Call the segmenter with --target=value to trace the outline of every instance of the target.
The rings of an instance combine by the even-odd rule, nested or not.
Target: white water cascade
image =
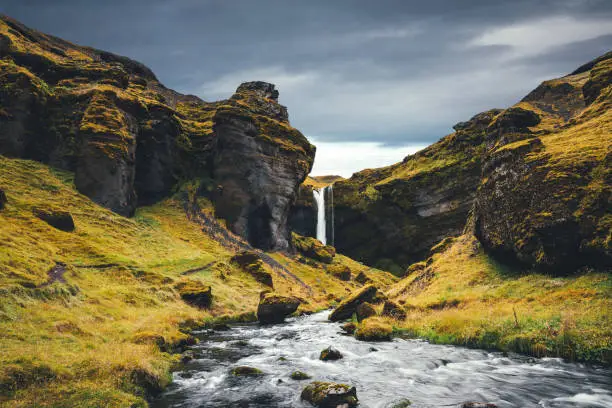
[[[316,238],[326,246],[328,242],[327,231],[326,208],[325,200],[326,192],[329,188],[329,195],[331,202],[331,237],[330,244],[333,244],[334,236],[333,225],[334,221],[333,206],[333,189],[332,184],[318,189],[313,189],[313,194],[317,209]]]
[[[316,238],[320,241],[325,245],[326,243],[326,222],[325,199],[325,191],[327,187],[323,187],[320,189],[313,189],[313,194],[315,202],[317,206],[317,219],[316,234]]]

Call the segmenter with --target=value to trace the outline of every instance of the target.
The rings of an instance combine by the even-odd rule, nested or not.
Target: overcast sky
[[[389,164],[451,132],[452,125],[488,108],[511,106],[543,80],[563,75],[612,48],[612,0],[422,0],[107,0],[1,0],[0,10],[32,27],[83,45],[88,45],[125,55],[149,65],[166,86],[210,100],[229,97],[241,82],[259,79],[277,84],[281,103],[288,106],[292,124],[317,143],[319,151],[314,173],[349,175],[358,169]]]

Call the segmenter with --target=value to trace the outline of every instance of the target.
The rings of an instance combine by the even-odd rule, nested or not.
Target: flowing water
[[[412,401],[411,407],[455,407],[466,401],[494,402],[499,407],[612,407],[612,370],[563,362],[558,359],[537,359],[515,355],[505,356],[500,353],[449,346],[433,345],[423,341],[396,339],[392,342],[380,343],[361,342],[340,333],[340,324],[328,322],[325,312],[291,319],[284,325],[262,326],[255,324],[234,326],[229,332],[199,332],[200,343],[192,349],[197,357],[174,375],[174,382],[160,398],[152,403],[152,407],[259,407],[311,407],[299,399],[302,388],[313,380],[348,383],[356,386],[361,408],[392,407],[404,398]],[[233,377],[229,372],[233,367],[242,365],[257,367],[265,373],[262,377]],[[320,351],[331,345],[341,351],[345,358],[334,362],[323,362],[318,359]],[[313,376],[312,380],[294,381],[288,377],[296,369]]]
[[[325,196],[325,192],[328,187],[324,187],[318,190],[313,188],[313,195],[315,202],[317,206],[317,217],[316,234],[316,238],[320,241],[325,245],[327,243],[326,234],[326,215]]]

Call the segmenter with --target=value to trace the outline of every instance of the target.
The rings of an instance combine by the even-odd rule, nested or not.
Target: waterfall
[[[334,211],[333,190],[333,184],[330,184],[329,186],[330,212],[331,216],[330,229],[330,245],[335,246],[335,235],[334,224],[335,226],[334,220]]]
[[[317,206],[317,219],[316,234],[316,238],[324,244],[326,244],[326,226],[325,195],[325,191],[327,187],[324,187],[320,189],[313,189],[313,195],[315,202]]]

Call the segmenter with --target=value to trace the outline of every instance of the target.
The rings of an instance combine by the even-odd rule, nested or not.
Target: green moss
[[[237,367],[236,367],[231,370],[231,374],[235,376],[239,376],[254,377],[263,375],[262,371],[256,368],[247,366],[239,366]]]

